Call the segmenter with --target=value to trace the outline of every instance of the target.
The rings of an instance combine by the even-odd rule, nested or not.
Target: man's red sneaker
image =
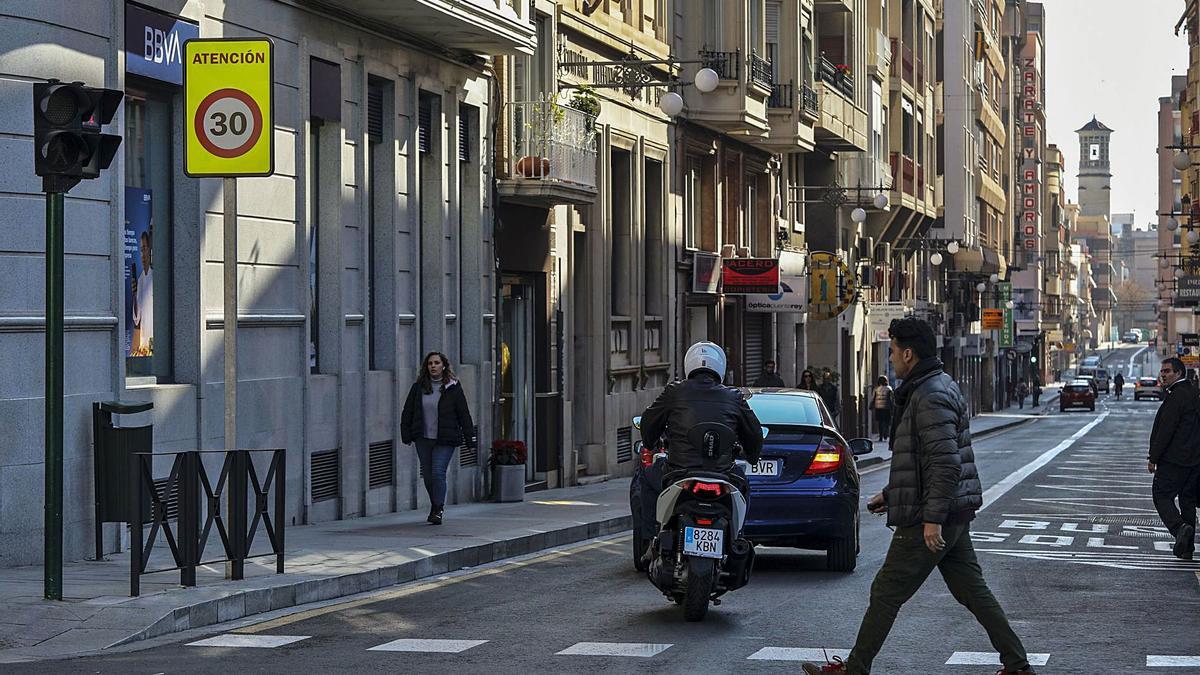
[[[807,675],[820,675],[823,673],[847,673],[846,665],[842,659],[838,656],[834,656],[824,664],[818,664],[811,662],[804,662],[801,667]]]

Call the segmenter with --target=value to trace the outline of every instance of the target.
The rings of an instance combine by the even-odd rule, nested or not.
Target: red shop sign
[[[779,267],[778,260],[771,258],[738,258],[724,260],[722,266],[722,280],[723,292],[727,294],[779,294]]]

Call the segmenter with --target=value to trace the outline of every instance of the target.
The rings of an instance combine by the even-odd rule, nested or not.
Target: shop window
[[[135,385],[140,377],[147,382],[170,382],[173,374],[173,344],[172,299],[173,271],[172,258],[173,212],[171,199],[174,176],[172,126],[175,115],[170,96],[152,91],[129,89],[125,101],[125,135],[124,148],[126,161],[124,251],[124,285],[126,373]]]
[[[610,204],[611,222],[610,265],[610,310],[612,315],[625,317],[630,316],[631,246],[633,197],[632,192],[633,170],[632,155],[629,151],[614,149],[611,154],[611,200]]]
[[[644,281],[644,314],[651,316],[661,316],[663,312],[664,293],[663,216],[663,163],[658,161],[646,160],[644,170],[644,263],[643,267]]]
[[[702,168],[700,159],[693,157],[687,157],[683,188],[684,194],[684,243],[686,248],[691,249],[698,248],[698,235],[701,219],[701,184]]]

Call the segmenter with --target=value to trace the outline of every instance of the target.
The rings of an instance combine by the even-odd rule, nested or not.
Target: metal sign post
[[[184,145],[184,166],[186,174],[193,177],[221,177],[223,181],[223,275],[224,443],[227,450],[238,451],[237,402],[238,263],[237,250],[237,178],[243,176],[271,176],[274,168],[273,137],[273,44],[268,38],[190,39],[184,45],[184,127],[187,135]],[[241,491],[241,504],[236,501],[237,489],[229,490],[230,527],[234,531],[242,531],[246,514],[245,493]],[[241,578],[241,563],[227,564],[226,577]],[[231,481],[240,481],[243,474],[236,471]]]
[[[64,192],[46,192],[46,308],[45,331],[45,451],[44,598],[52,600],[62,600],[63,482],[63,418],[64,356],[63,352],[64,312]]]

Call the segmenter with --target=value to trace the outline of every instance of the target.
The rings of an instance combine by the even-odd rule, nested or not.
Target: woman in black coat
[[[403,408],[401,419],[401,437],[405,444],[415,443],[420,462],[421,474],[432,505],[427,521],[434,525],[442,524],[447,485],[446,473],[455,450],[458,445],[475,443],[474,427],[462,387],[456,378],[446,354],[431,351],[424,359],[416,380],[410,389]]]

